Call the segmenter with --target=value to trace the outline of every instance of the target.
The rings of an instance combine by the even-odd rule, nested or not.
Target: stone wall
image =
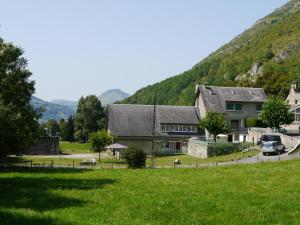
[[[260,128],[250,128],[248,133],[249,135],[249,141],[252,142],[254,141],[255,145],[261,137],[262,135],[266,134],[270,134],[279,135],[281,138],[282,143],[284,144],[287,149],[292,148],[299,143],[300,139],[296,137],[292,137],[281,133],[273,133],[270,129]]]
[[[57,137],[42,137],[37,140],[36,141],[29,149],[25,151],[25,154],[34,155],[55,155],[60,153],[59,150],[59,138]]]
[[[196,141],[190,140],[188,143],[187,154],[193,156],[203,158],[207,158],[208,156],[208,143],[204,141]]]

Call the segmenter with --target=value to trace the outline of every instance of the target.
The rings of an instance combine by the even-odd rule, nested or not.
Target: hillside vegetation
[[[140,89],[132,96],[123,101],[123,103],[142,104],[153,104],[153,97],[155,92],[157,95],[157,104],[180,105],[193,105],[195,94],[195,85],[206,82],[210,85],[231,86],[245,86],[262,87],[270,95],[277,95],[285,97],[287,95],[291,82],[296,79],[300,79],[300,0],[291,0],[286,4],[261,20],[257,21],[253,27],[247,30],[197,64],[191,69],[180,74],[150,86]]]

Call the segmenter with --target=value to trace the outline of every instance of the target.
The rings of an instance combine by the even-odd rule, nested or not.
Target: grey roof
[[[197,85],[196,92],[197,96],[201,95],[205,105],[207,111],[218,112],[226,112],[226,102],[253,102],[262,103],[266,101],[266,95],[263,89],[261,88],[238,87],[225,87],[211,86]]]
[[[119,104],[108,105],[108,115],[109,119],[108,128],[112,133],[112,134],[117,136],[132,137],[134,136],[139,137],[151,137],[152,135],[154,114],[154,105],[141,105]],[[165,133],[161,133],[160,130],[161,124],[181,124],[198,125],[199,121],[200,115],[198,107],[190,106],[170,106],[156,105],[156,121],[155,128],[156,126],[155,135],[158,136],[170,136]]]

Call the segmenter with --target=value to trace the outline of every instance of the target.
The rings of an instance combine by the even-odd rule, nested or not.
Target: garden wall
[[[55,155],[60,153],[59,150],[59,138],[57,137],[40,137],[36,142],[36,143],[32,145],[29,149],[25,151],[25,154],[34,155]]]
[[[191,155],[196,157],[205,158],[211,157],[213,156],[224,155],[239,151],[239,144],[224,142],[216,142],[218,143],[204,141],[191,138],[188,143],[188,155]]]

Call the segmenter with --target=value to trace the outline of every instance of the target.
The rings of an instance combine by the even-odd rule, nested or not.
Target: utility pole
[[[155,136],[156,120],[156,93],[154,93],[154,98],[153,113],[153,119],[152,134],[152,165],[154,168],[155,164]]]

